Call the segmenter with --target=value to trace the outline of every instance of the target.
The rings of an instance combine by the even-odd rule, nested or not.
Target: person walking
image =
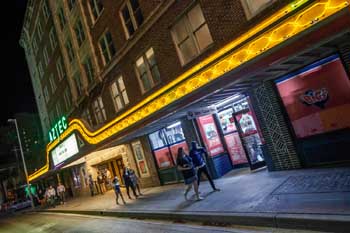
[[[90,190],[91,197],[92,196],[94,196],[94,181],[91,174],[89,174],[88,178],[88,182]]]
[[[138,195],[141,195],[139,196],[143,195],[140,190],[139,181],[139,179],[136,174],[134,170],[133,169],[129,169],[130,175],[130,177],[134,186],[135,192],[136,190],[138,191]]]
[[[55,208],[56,204],[55,202],[56,200],[55,201],[56,196],[56,192],[52,185],[50,185],[45,194],[47,199],[47,203],[49,207],[51,207]]]
[[[127,194],[130,200],[131,199],[132,199],[130,195],[129,189],[131,188],[135,198],[139,197],[138,196],[136,193],[135,188],[132,181],[130,176],[130,172],[128,168],[124,168],[123,174],[123,178],[125,186],[126,186]]]
[[[126,203],[123,196],[121,191],[120,186],[119,180],[117,176],[115,176],[112,182],[113,184],[116,197],[116,204],[119,205],[119,201],[118,203],[119,196],[120,196],[125,206]]]
[[[192,141],[191,144],[191,148],[189,156],[190,156],[197,171],[197,176],[198,180],[197,181],[199,186],[201,178],[201,174],[204,173],[209,181],[211,186],[214,191],[220,191],[220,189],[216,188],[216,187],[208,170],[204,159],[203,156],[205,156],[207,153],[205,149],[201,147],[199,147],[196,141]]]
[[[66,202],[65,197],[65,191],[66,191],[65,187],[62,183],[58,183],[60,184],[57,187],[57,193],[60,199],[60,203],[63,204],[67,203]]]
[[[199,201],[203,199],[199,194],[196,172],[191,157],[186,154],[185,153],[182,147],[180,147],[179,149],[178,147],[177,164],[177,169],[182,172],[182,174],[184,178],[184,182],[186,186],[184,193],[185,200],[188,200],[187,194],[191,189],[193,185],[194,187],[195,194],[196,196],[196,200]]]

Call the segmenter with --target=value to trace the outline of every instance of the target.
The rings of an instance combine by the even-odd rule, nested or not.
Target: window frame
[[[81,65],[83,65],[85,74],[87,78],[88,82],[89,85],[95,82],[95,72],[92,62],[91,57],[87,56],[84,60],[83,64]],[[87,68],[91,67],[90,68],[90,69]]]
[[[64,91],[63,98],[64,96],[65,106],[67,111],[71,108],[72,104],[72,96],[70,92],[70,88],[68,86]]]
[[[68,59],[69,63],[72,63],[74,61],[75,57],[74,51],[73,50],[73,46],[69,38],[68,38],[65,43],[65,48],[67,51]]]
[[[43,1],[42,7],[42,11],[45,19],[47,21],[50,16],[50,12],[47,4],[47,1],[45,1],[47,0]]]
[[[247,19],[247,20],[251,20],[253,18],[268,7],[272,4],[278,0],[269,0],[271,1],[260,6],[258,10],[255,12],[253,12],[251,11],[249,3],[248,4],[247,0],[240,0],[242,6],[244,10],[245,15]]]
[[[60,7],[58,10],[58,20],[59,18],[58,22],[59,20],[60,29],[63,31],[67,23],[67,22],[64,12],[63,7]]]
[[[110,91],[111,97],[113,101],[115,111],[118,112],[125,108],[130,102],[127,92],[124,80],[122,75],[120,75],[111,83],[110,87]],[[121,106],[119,109],[116,99],[119,98],[120,100]],[[123,80],[122,81],[124,88],[123,90],[120,84],[119,80]],[[113,87],[115,87],[117,91],[116,95],[115,95]],[[126,95],[126,99],[125,97]]]
[[[48,88],[49,87],[45,86],[43,91],[44,93],[44,97],[46,105],[48,103],[50,99],[50,95],[48,89]]]
[[[129,39],[133,36],[139,27],[143,24],[144,20],[144,18],[140,25],[138,25],[136,18],[134,14],[134,10],[133,10],[131,5],[130,0],[126,0],[122,6],[120,7],[119,14],[124,30],[126,39],[128,40]],[[126,22],[123,16],[123,14],[122,12],[125,7],[127,8],[130,18],[131,24],[132,22],[134,32],[131,35],[126,24]],[[138,1],[139,8],[138,8],[141,12],[142,15],[141,7]],[[143,18],[143,15],[142,16]]]
[[[98,6],[97,1],[101,1],[99,0],[89,0],[88,3],[89,12],[90,16],[91,19],[93,24],[95,24],[98,19],[99,19],[102,14],[104,10],[104,7],[102,1],[101,3],[102,7],[101,11],[97,6]],[[91,1],[93,1],[94,9],[98,9],[95,11],[97,12],[97,16],[95,16],[93,12],[94,12],[92,7],[91,5]]]
[[[57,45],[57,43],[55,29],[53,26],[50,30],[49,34],[49,38],[52,51],[54,51],[56,49]]]
[[[110,63],[113,57],[116,53],[116,49],[114,44],[113,39],[111,32],[108,29],[104,31],[104,32],[101,36],[98,41],[98,45],[100,52],[100,54],[102,58],[103,64],[106,65]],[[113,47],[114,53],[112,54],[110,50],[110,43],[108,43],[107,38],[107,34],[109,34],[111,39],[111,43]],[[101,42],[102,40],[107,51],[108,58],[108,62],[106,59],[105,54],[101,45]]]
[[[52,73],[49,77],[49,80],[51,88],[52,93],[55,93],[56,89],[57,91],[57,86],[55,81],[54,76]]]
[[[47,49],[47,46],[45,46],[43,50],[43,54],[45,66],[48,66],[50,58],[49,57]]]
[[[84,27],[82,23],[81,19],[78,19],[75,24],[74,28],[74,32],[76,40],[78,44],[79,48],[83,45],[86,40],[86,35],[84,29]]]
[[[153,89],[157,84],[161,83],[161,78],[157,61],[155,57],[155,53],[153,47],[150,47],[139,56],[137,58],[134,63],[135,71],[138,79],[142,94],[144,94]],[[137,61],[142,58],[146,67],[146,72],[148,80],[151,84],[149,89],[145,89],[144,84],[143,86],[142,75],[141,76],[140,71],[138,68]],[[157,67],[159,75],[159,81],[157,82],[155,81],[153,76],[152,69],[155,66],[151,66],[149,60],[146,55],[148,53],[147,52],[151,51],[152,50],[154,58],[156,62],[155,63]]]
[[[64,67],[62,57],[59,57],[56,62],[56,67],[59,79],[59,81],[60,81],[65,78],[66,74],[64,70]]]
[[[190,9],[185,12],[181,16],[172,26],[170,30],[171,36],[177,52],[181,65],[183,66],[189,63],[195,59],[197,57],[206,51],[214,42],[213,38],[209,29],[209,26],[207,21],[203,13],[201,5],[198,3],[193,5]],[[181,40],[183,41],[179,41],[178,42],[176,33],[174,29],[181,22],[185,23],[182,25],[185,29],[187,34],[186,38],[187,38],[192,41],[192,46],[193,44],[196,51],[196,53],[192,57],[187,60],[185,60],[184,56],[181,49],[179,45],[188,40],[186,39]],[[206,46],[205,48],[201,49],[197,38],[195,34],[202,28],[204,27],[207,26],[208,28],[209,35],[211,39],[211,43]],[[200,9],[204,19],[203,23],[199,25],[195,29],[191,27],[191,22],[188,15],[198,5]]]
[[[93,111],[96,121],[97,124],[101,124],[105,122],[107,119],[107,118],[104,106],[102,97],[100,96],[99,96],[92,102]],[[101,116],[102,116],[102,120],[98,117]],[[96,104],[97,102],[97,106]],[[99,111],[96,111],[97,110]],[[102,115],[99,115],[100,114]]]

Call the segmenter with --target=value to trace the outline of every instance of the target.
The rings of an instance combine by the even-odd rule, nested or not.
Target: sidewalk
[[[251,173],[249,169],[243,169],[232,171],[223,178],[215,180],[217,186],[223,190],[219,192],[213,192],[208,182],[202,182],[200,186],[201,195],[205,197],[204,201],[197,202],[193,200],[185,201],[183,194],[184,184],[170,185],[146,189],[143,190],[143,196],[136,200],[127,200],[127,205],[116,205],[114,192],[110,191],[104,195],[72,199],[65,205],[58,206],[50,211],[57,211],[75,213],[98,214],[148,218],[163,218],[191,220],[216,221],[235,224],[272,226],[294,228],[322,229],[334,232],[342,232],[350,226],[350,168],[332,168],[330,169],[316,169],[270,172],[263,170]]]

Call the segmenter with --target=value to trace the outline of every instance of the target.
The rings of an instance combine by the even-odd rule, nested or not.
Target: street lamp
[[[13,123],[15,124],[16,130],[17,135],[20,148],[21,155],[24,168],[24,170],[26,178],[27,186],[30,199],[31,203],[31,207],[34,208],[34,204],[29,182],[27,169],[24,157],[21,141],[19,132],[18,128],[17,121],[16,119],[8,119],[8,122]]]

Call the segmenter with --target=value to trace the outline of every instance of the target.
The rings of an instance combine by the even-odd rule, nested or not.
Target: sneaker
[[[203,197],[199,196],[196,198],[196,201],[200,201],[204,199]]]
[[[214,191],[221,191],[221,189],[217,188],[215,188]]]

